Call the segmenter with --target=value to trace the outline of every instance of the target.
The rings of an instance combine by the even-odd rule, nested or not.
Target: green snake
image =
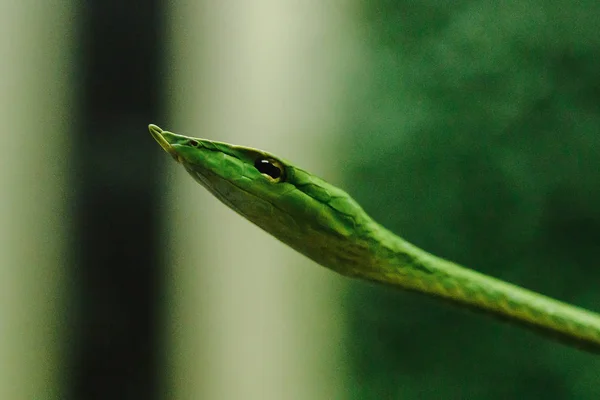
[[[463,307],[478,310],[533,329],[585,350],[600,352],[600,315],[553,299],[461,266],[433,255],[413,245],[386,229],[369,217],[357,202],[345,192],[293,164],[265,151],[209,140],[184,136],[163,130],[155,125],[149,125],[150,134],[178,163],[182,164],[191,176],[222,202],[242,216],[284,243],[318,263],[342,275],[386,284],[444,299]]]

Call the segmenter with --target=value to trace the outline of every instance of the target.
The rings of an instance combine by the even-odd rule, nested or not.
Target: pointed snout
[[[150,124],[148,127],[150,132],[153,137],[165,151],[171,155],[177,162],[181,163],[182,161],[181,157],[180,157],[175,149],[171,144],[167,138],[167,137],[171,137],[175,136],[172,133],[166,132],[156,125]]]
[[[170,144],[165,138],[163,135],[163,130],[159,127],[157,125],[151,124],[148,127],[149,130],[154,139],[155,139],[164,150],[171,154],[173,153],[173,150]]]

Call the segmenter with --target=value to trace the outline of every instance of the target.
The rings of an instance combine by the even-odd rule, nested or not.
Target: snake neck
[[[359,277],[440,298],[457,305],[493,316],[508,322],[523,326],[573,346],[594,352],[600,352],[600,315],[562,302],[463,267],[430,254],[382,228],[371,239],[371,267],[363,269]]]

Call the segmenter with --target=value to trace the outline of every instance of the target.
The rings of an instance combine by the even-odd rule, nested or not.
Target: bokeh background
[[[340,277],[312,263],[234,214],[203,190],[155,144],[145,128],[151,122],[176,132],[263,148],[285,157],[348,190],[377,221],[425,249],[481,271],[599,312],[600,206],[600,1],[353,1],[342,2],[252,0],[244,1],[4,1],[0,3],[0,324],[0,399],[505,399],[509,398],[592,399],[600,397],[600,359],[517,328],[416,295]]]

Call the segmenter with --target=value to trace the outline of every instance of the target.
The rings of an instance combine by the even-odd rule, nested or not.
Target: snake
[[[594,353],[600,353],[600,314],[554,299],[468,268],[434,255],[414,245],[387,229],[370,217],[348,193],[288,161],[263,150],[177,134],[150,123],[149,131],[158,144],[200,184],[219,200],[234,211],[285,244],[319,264],[344,276],[379,283],[438,298],[467,309],[475,310],[530,329],[571,346]]]

